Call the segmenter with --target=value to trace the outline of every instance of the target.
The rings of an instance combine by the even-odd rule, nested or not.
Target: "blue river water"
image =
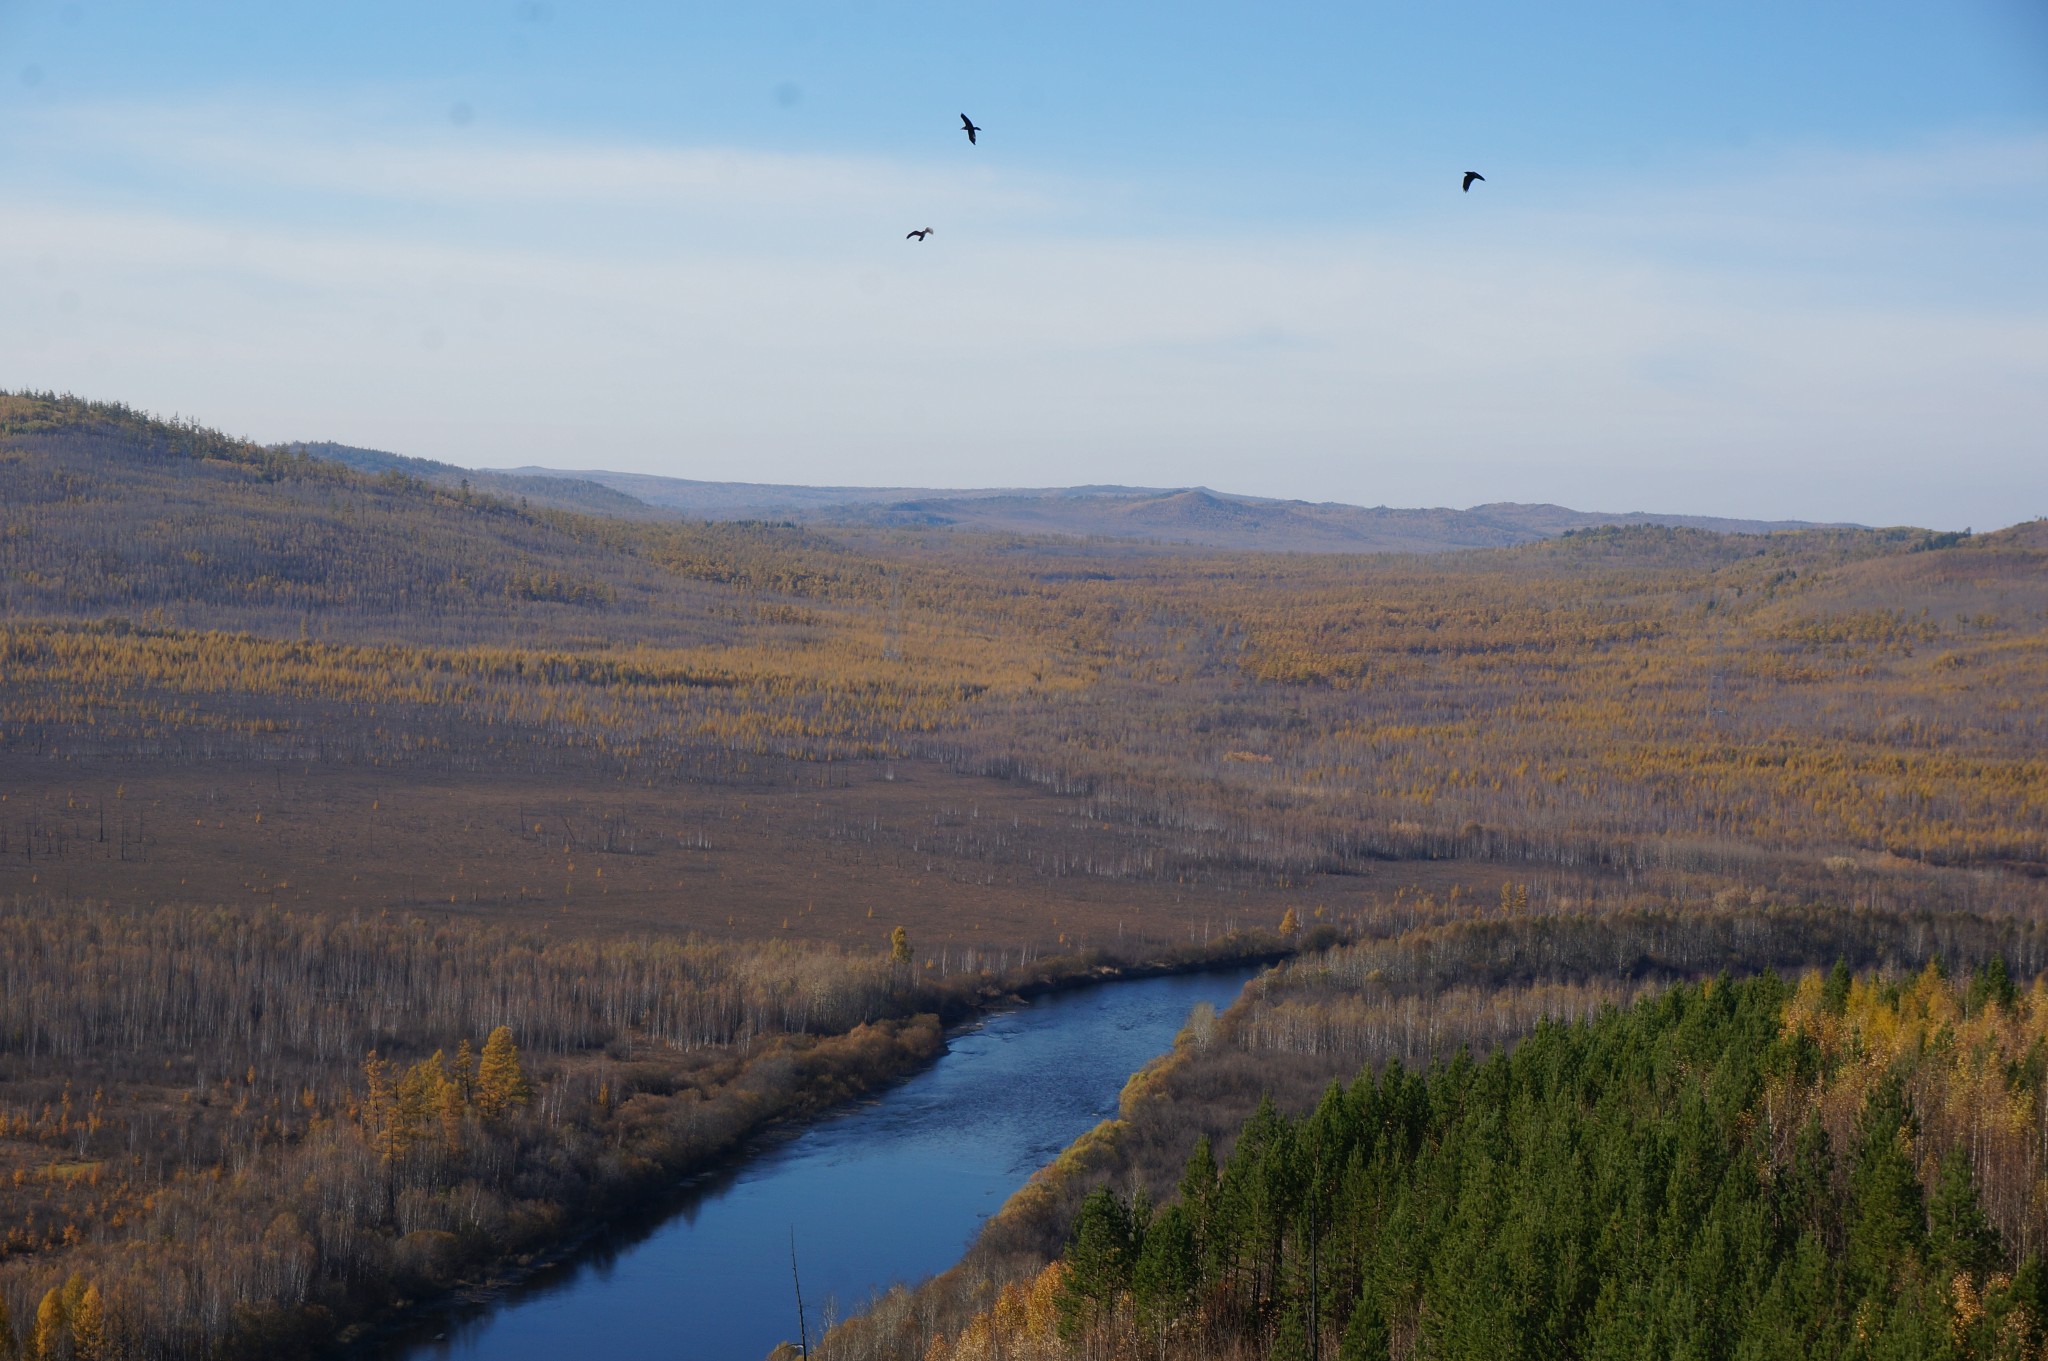
[[[843,1315],[895,1281],[914,1281],[955,1263],[985,1217],[1064,1146],[1114,1111],[1128,1075],[1167,1049],[1195,1003],[1227,1007],[1253,971],[1238,970],[1110,983],[1041,998],[957,1034],[935,1065],[874,1100],[818,1124],[683,1195],[665,1220],[619,1234],[491,1299],[424,1316],[412,1333],[377,1350],[377,1361],[551,1361],[579,1357],[662,1358],[666,1361],[760,1361],[775,1344],[798,1334],[789,1263],[793,1233],[813,1339],[828,1302]]]

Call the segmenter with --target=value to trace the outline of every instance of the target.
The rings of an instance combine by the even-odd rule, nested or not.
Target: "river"
[[[574,1258],[483,1301],[450,1306],[421,1316],[409,1333],[368,1354],[376,1361],[551,1361],[578,1357],[661,1358],[665,1361],[760,1361],[778,1341],[796,1337],[789,1252],[794,1238],[813,1338],[829,1301],[844,1314],[895,1281],[914,1281],[955,1263],[979,1226],[1028,1176],[1096,1122],[1113,1115],[1127,1076],[1166,1050],[1195,1003],[1227,1007],[1254,971],[1246,969],[1116,982],[1048,995],[956,1034],[937,1063],[874,1100],[826,1120],[684,1193],[665,1218],[613,1232]]]

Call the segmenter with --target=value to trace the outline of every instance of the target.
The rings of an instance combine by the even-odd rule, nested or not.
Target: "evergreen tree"
[[[1845,960],[1838,958],[1827,976],[1823,986],[1823,1010],[1832,1015],[1840,1016],[1845,1014],[1853,980],[1851,972]]]
[[[1973,972],[1965,1003],[1966,1013],[1974,1015],[1988,1005],[2010,1010],[2017,997],[2017,990],[2011,978],[2003,956],[1995,956]]]
[[[1823,1243],[1836,1239],[1841,1219],[1833,1183],[1835,1162],[1829,1138],[1817,1111],[1810,1111],[1796,1139],[1791,1163],[1780,1172],[1775,1185],[1777,1209],[1781,1230],[1787,1244],[1796,1240],[1803,1234],[1810,1234]]]
[[[1206,1133],[1199,1137],[1185,1165],[1178,1189],[1181,1203],[1199,1218],[1204,1213],[1215,1189],[1217,1178],[1217,1171],[1211,1140]]]
[[[1377,1296],[1369,1291],[1353,1310],[1340,1342],[1339,1361],[1387,1361],[1391,1354],[1391,1334]]]
[[[1168,1348],[1178,1320],[1202,1320],[1248,1355],[1305,1356],[1334,1331],[1341,1361],[1381,1361],[1396,1349],[1455,1359],[1682,1356],[1743,1361],[1965,1357],[1978,1361],[2039,1355],[2048,1323],[2048,1271],[2032,1258],[2007,1279],[2000,1242],[1980,1204],[1965,1150],[1947,1154],[1932,1194],[1923,1196],[1907,1077],[1932,1049],[1894,1049],[1896,1068],[1868,1088],[1840,1166],[1822,1117],[1829,1083],[1866,1080],[1839,1059],[1861,1042],[1856,1034],[1787,1021],[1794,994],[1778,979],[1677,988],[1578,1026],[1547,1025],[1480,1064],[1463,1054],[1423,1076],[1390,1065],[1291,1119],[1266,1100],[1246,1120],[1220,1173],[1205,1142],[1188,1158],[1178,1200],[1151,1219],[1103,1191],[1084,1202],[1067,1252],[1061,1328],[1069,1343],[1127,1349],[1134,1319],[1150,1347]],[[1931,1026],[1918,990],[1940,985],[1959,1003],[1968,984],[1923,975],[1890,996],[1874,988],[1868,1001]],[[1798,1121],[1785,1146],[1783,1117]]]
[[[1310,1361],[1309,1329],[1305,1323],[1300,1307],[1289,1307],[1281,1316],[1272,1345],[1268,1353],[1269,1361]]]
[[[1961,1273],[1980,1282],[2003,1257],[1998,1233],[1982,1213],[1966,1151],[1959,1144],[1944,1158],[1934,1197],[1929,1207],[1928,1260],[1945,1279]]]
[[[1901,1265],[1922,1255],[1925,1238],[1924,1201],[1910,1152],[1912,1135],[1911,1116],[1900,1078],[1890,1073],[1872,1089],[1858,1123],[1855,1154],[1849,1178],[1847,1265],[1854,1288],[1866,1296],[1886,1290]]]
[[[1836,1269],[1820,1239],[1809,1233],[1799,1237],[1788,1255],[1779,1260],[1767,1288],[1742,1320],[1732,1353],[1734,1361],[1806,1361],[1839,1355],[1842,1326]]]
[[[1182,1203],[1168,1206],[1143,1232],[1132,1275],[1132,1288],[1140,1323],[1154,1333],[1188,1310],[1200,1281],[1200,1259],[1188,1212]]]
[[[1064,1259],[1068,1268],[1060,1295],[1061,1335],[1074,1338],[1092,1322],[1110,1313],[1119,1297],[1130,1288],[1137,1250],[1129,1211],[1122,1201],[1108,1190],[1096,1190],[1082,1202]]]
[[[2029,1253],[2013,1275],[2005,1297],[2009,1307],[2016,1315],[2028,1347],[2039,1349],[2048,1330],[2048,1271],[2039,1255]]]

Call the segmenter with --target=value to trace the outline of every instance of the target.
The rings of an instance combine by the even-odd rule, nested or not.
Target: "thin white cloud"
[[[194,413],[265,439],[333,437],[481,465],[547,462],[706,477],[938,485],[1130,481],[1396,504],[1553,499],[1590,506],[1986,525],[2048,510],[2038,431],[2048,422],[2048,306],[1946,286],[1901,290],[1899,260],[1939,277],[1943,194],[1979,192],[2015,143],[1915,153],[1899,163],[1774,164],[1715,189],[1669,183],[1550,197],[1524,209],[1506,194],[1452,217],[1365,230],[1267,228],[1230,235],[1046,235],[1041,216],[1077,214],[1091,187],[937,182],[976,231],[946,220],[931,243],[901,242],[890,194],[933,177],[923,166],[686,150],[502,144],[466,169],[379,140],[341,145],[246,136],[229,151],[178,128],[136,135],[122,154],[243,186],[243,199],[119,205],[47,171],[0,205],[0,294],[11,301],[0,353],[4,382],[86,391]],[[281,213],[245,198],[295,186],[338,200],[413,195],[483,213],[553,174],[562,214],[543,228],[357,219],[343,212]],[[699,217],[798,204],[836,230],[618,240],[603,228],[611,210],[637,202]],[[1786,256],[1819,248],[1834,261],[1828,287],[1787,286]],[[1859,221],[1884,202],[1911,205],[1924,222]]]
[[[1043,212],[1053,205],[1054,187],[1011,177],[1000,181],[984,168],[943,169],[874,157],[807,155],[730,148],[608,144],[505,135],[480,128],[402,129],[311,121],[273,110],[227,107],[162,110],[102,106],[55,111],[16,132],[16,148],[32,139],[51,155],[99,157],[239,188],[489,209],[533,206],[666,208],[682,212],[746,215],[785,211],[902,212],[906,205],[1017,215]]]

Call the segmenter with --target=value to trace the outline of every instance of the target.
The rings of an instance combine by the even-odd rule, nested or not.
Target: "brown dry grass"
[[[782,766],[752,784],[718,785],[622,779],[587,769],[578,778],[497,773],[469,776],[328,766],[39,763],[17,750],[0,750],[0,824],[11,850],[0,854],[0,895],[42,893],[131,904],[264,905],[342,914],[387,911],[426,918],[455,917],[577,933],[686,933],[743,939],[776,936],[882,949],[892,926],[905,925],[926,959],[958,946],[1042,953],[1081,946],[1133,957],[1242,928],[1273,929],[1291,906],[1305,922],[1347,920],[1403,897],[1493,901],[1508,870],[1459,862],[1389,862],[1372,873],[1291,881],[1255,871],[1179,883],[1085,871],[1170,847],[1170,837],[1092,821],[1082,800],[914,760]],[[29,824],[46,830],[35,858],[23,853]],[[1055,872],[1054,859],[1084,866]]]

